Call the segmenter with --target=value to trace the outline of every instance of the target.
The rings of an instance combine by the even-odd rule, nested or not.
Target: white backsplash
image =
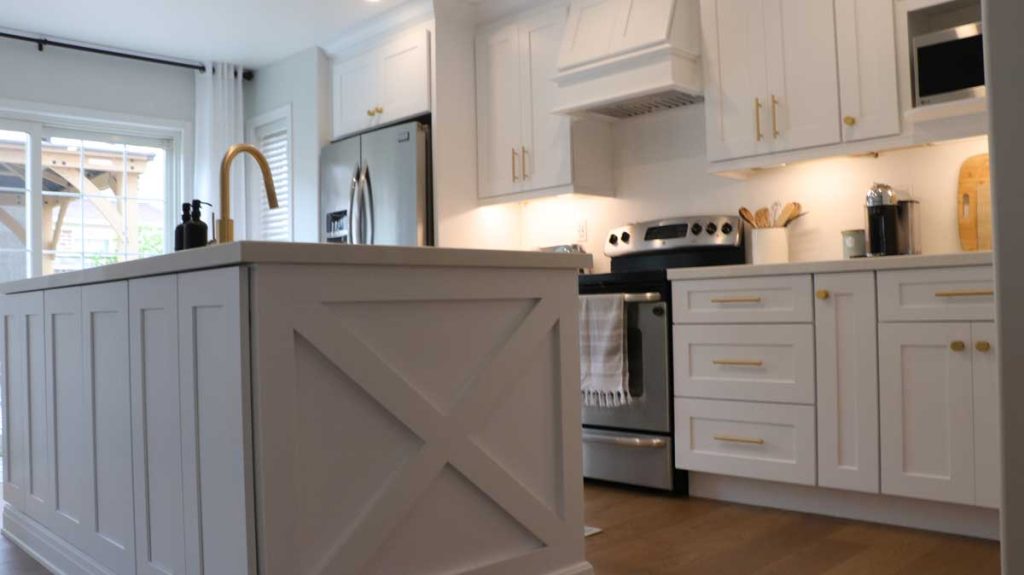
[[[987,138],[983,137],[888,152],[875,157],[843,157],[797,163],[760,172],[746,180],[731,180],[707,173],[704,142],[704,109],[698,105],[619,122],[616,126],[616,198],[565,196],[527,202],[522,205],[522,241],[524,249],[566,243],[577,243],[579,222],[586,221],[587,241],[582,243],[595,258],[595,272],[608,271],[609,261],[603,254],[603,244],[611,228],[631,222],[683,215],[735,214],[741,205],[754,209],[776,202],[799,201],[808,214],[790,228],[790,261],[832,260],[842,258],[840,231],[864,227],[864,194],[875,180],[891,184],[902,194],[921,201],[921,237],[924,254],[959,252],[955,209],[956,191],[960,164],[969,156],[988,152]]]

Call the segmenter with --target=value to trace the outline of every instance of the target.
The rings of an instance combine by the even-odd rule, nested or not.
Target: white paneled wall
[[[790,256],[795,262],[841,258],[840,230],[864,227],[863,195],[874,180],[887,182],[921,201],[922,240],[924,253],[943,253],[959,251],[955,206],[955,194],[960,163],[967,157],[988,151],[985,137],[882,153],[879,157],[842,157],[801,163],[763,171],[745,181],[730,180],[707,173],[704,140],[704,107],[693,106],[619,122],[616,126],[616,170],[617,198],[566,196],[528,202],[522,208],[522,249],[577,241],[577,223],[587,220],[586,249],[595,255],[596,271],[606,271],[609,264],[602,252],[608,229],[632,221],[708,213],[735,213],[739,206],[758,207],[776,201],[800,201],[809,214],[791,228]]]

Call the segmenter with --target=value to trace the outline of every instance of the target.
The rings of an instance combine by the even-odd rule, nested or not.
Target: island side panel
[[[575,270],[366,266],[306,266],[260,265],[252,267],[252,347],[257,528],[260,570],[264,575],[332,573],[418,573],[569,574],[592,572],[584,559]]]

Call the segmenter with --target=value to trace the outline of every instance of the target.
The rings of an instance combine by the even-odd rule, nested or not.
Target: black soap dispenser
[[[188,203],[182,203],[182,223],[177,226],[175,230],[174,249],[176,251],[180,251],[184,249],[184,228],[185,224],[190,222],[191,218],[191,205]]]
[[[206,203],[199,200],[193,200],[191,204],[191,219],[183,224],[183,249],[189,249],[203,247],[208,244],[208,225],[201,220],[201,204]]]

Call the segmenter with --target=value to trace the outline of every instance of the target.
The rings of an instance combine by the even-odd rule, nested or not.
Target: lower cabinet
[[[881,434],[881,483],[882,493],[972,505],[998,506],[998,400],[993,341],[994,329],[991,323],[954,322],[950,323],[894,323],[879,325],[880,424]]]
[[[810,485],[815,485],[815,415],[813,406],[675,398],[675,431],[676,466],[682,469]]]

